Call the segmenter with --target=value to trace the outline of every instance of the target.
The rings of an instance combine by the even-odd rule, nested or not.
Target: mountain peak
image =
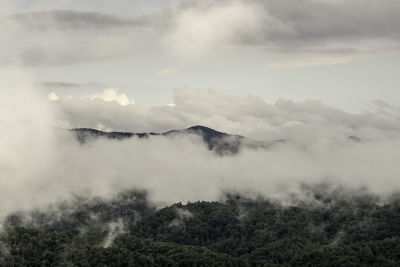
[[[208,133],[217,133],[222,134],[224,133],[220,132],[208,127],[200,125],[197,125],[190,127],[185,130],[190,131],[200,131]]]

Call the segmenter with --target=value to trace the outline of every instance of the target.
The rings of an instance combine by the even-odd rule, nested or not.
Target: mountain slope
[[[146,192],[133,190],[123,191],[111,198],[78,198],[72,202],[60,203],[46,210],[37,210],[30,213],[20,213],[12,214],[5,218],[0,233],[0,266],[219,266],[400,266],[400,201],[398,196],[386,201],[369,194],[354,194],[350,191],[342,190],[329,192],[331,188],[327,185],[314,188],[304,188],[305,192],[313,199],[308,202],[299,201],[289,205],[285,205],[262,198],[253,199],[237,194],[228,194],[219,202],[199,201],[185,204],[176,203],[158,210],[149,200]]]

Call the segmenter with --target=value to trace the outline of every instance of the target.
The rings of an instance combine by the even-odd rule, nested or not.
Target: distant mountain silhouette
[[[287,142],[287,140],[283,139],[268,141],[257,141],[243,136],[230,134],[217,131],[211,128],[199,125],[197,125],[181,130],[173,130],[161,133],[143,133],[121,132],[106,132],[88,128],[83,128],[71,129],[75,132],[77,139],[80,143],[86,143],[92,139],[103,138],[122,140],[134,137],[141,138],[148,138],[152,136],[168,136],[184,134],[193,134],[201,136],[208,149],[213,150],[219,154],[233,154],[238,153],[241,147],[254,148],[270,148],[271,146]]]

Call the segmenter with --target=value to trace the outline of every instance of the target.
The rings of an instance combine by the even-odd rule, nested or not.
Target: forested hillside
[[[400,199],[395,196],[384,200],[366,193],[353,194],[339,190],[328,190],[320,187],[316,189],[304,189],[307,200],[294,199],[287,204],[258,197],[249,198],[239,195],[228,194],[219,202],[200,202],[178,203],[159,209],[149,202],[146,192],[132,190],[123,192],[110,199],[76,197],[75,201],[60,203],[45,210],[28,213],[16,213],[9,216],[4,220],[1,233],[1,247],[0,266],[225,266],[364,266],[398,266],[400,262]]]

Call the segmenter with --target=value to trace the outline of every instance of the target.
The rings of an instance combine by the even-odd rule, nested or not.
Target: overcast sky
[[[296,191],[305,183],[331,182],[353,188],[365,187],[373,192],[385,194],[399,191],[400,123],[400,62],[400,0],[88,0],[0,0],[0,164],[0,221],[3,212],[49,203],[77,192],[92,191],[103,197],[121,188],[144,188],[152,194],[152,199],[169,202],[218,199],[221,191],[241,191],[264,194],[281,193],[283,185]],[[285,138],[288,142],[267,150],[244,149],[235,156],[221,157],[210,151],[194,135],[178,138],[157,137],[144,140],[131,139],[125,142],[100,141],[84,146],[78,145],[73,135],[58,128],[90,127],[108,131],[159,132],[189,127],[200,124],[222,131],[268,141]]]
[[[399,87],[400,83],[400,0],[222,0],[218,1],[144,0],[35,0],[2,0],[0,10],[0,69],[16,66],[26,69],[33,73],[38,84],[44,86],[46,94],[53,92],[57,95],[100,95],[105,89],[114,88],[125,95],[129,102],[144,105],[165,105],[173,102],[173,88],[192,88],[198,90],[215,89],[224,94],[241,95],[251,94],[259,97],[268,103],[274,103],[280,98],[298,101],[313,99],[349,111],[359,111],[374,100],[381,100],[395,106],[400,103]]]

